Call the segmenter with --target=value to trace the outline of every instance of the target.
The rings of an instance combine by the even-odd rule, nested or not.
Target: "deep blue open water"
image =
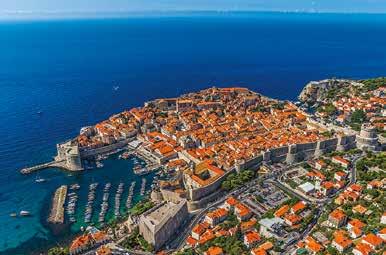
[[[84,190],[93,181],[103,183],[110,181],[116,185],[123,180],[128,185],[135,178],[129,171],[130,163],[111,159],[107,161],[104,168],[73,176],[58,170],[51,169],[41,172],[41,176],[49,179],[48,183],[38,184],[34,182],[35,176],[21,176],[17,170],[25,166],[49,160],[55,154],[55,144],[76,135],[82,126],[93,124],[113,114],[134,106],[141,106],[144,101],[159,97],[173,97],[185,92],[197,90],[211,86],[244,86],[269,96],[284,99],[294,99],[307,81],[335,77],[362,78],[386,75],[386,15],[299,14],[258,13],[238,14],[230,13],[175,16],[171,17],[135,17],[123,19],[95,20],[40,21],[0,22],[0,254],[29,254],[61,241],[63,236],[73,233],[69,230],[58,237],[44,224],[52,193],[61,183],[80,182]],[[27,218],[10,218],[9,213],[20,210],[30,210],[34,216]],[[120,86],[118,91],[113,91],[113,86]],[[40,117],[36,111],[44,111]]]

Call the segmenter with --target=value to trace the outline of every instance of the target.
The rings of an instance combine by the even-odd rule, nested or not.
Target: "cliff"
[[[351,90],[351,87],[358,86],[363,86],[363,84],[353,81],[349,80],[335,79],[328,79],[320,81],[312,81],[307,84],[303,89],[300,94],[298,98],[301,102],[306,103],[311,106],[319,102],[323,102],[327,101],[332,100],[341,93],[345,92],[345,89]]]

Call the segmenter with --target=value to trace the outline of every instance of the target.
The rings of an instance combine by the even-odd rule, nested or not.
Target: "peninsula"
[[[361,197],[365,179],[357,178],[357,161],[367,165],[371,157],[383,161],[385,156],[381,151],[385,149],[382,130],[384,121],[385,85],[384,80],[373,80],[369,82],[331,79],[308,84],[299,96],[300,102],[283,101],[269,98],[245,88],[238,87],[226,88],[214,87],[175,98],[156,99],[145,103],[143,107],[134,108],[117,114],[95,125],[82,128],[78,136],[57,146],[55,162],[72,171],[88,170],[89,163],[102,155],[127,150],[122,157],[134,154],[144,158],[147,163],[167,176],[159,180],[147,199],[134,206],[123,223],[103,231],[103,242],[97,242],[91,236],[96,234],[89,231],[75,240],[70,248],[70,255],[106,249],[117,251],[124,248],[134,254],[154,254],[159,251],[181,254],[283,254],[298,252],[318,253],[327,249],[339,251],[350,233],[334,233],[336,240],[332,244],[319,225],[320,216],[327,217],[331,228],[343,226],[342,215],[338,207]],[[378,176],[370,181],[383,188],[386,181]],[[337,205],[329,216],[323,216],[333,200]],[[359,109],[366,115],[358,122],[355,117]],[[377,166],[383,175],[384,161]],[[365,233],[368,240],[374,240],[370,233]],[[373,250],[378,252],[381,246],[374,246]],[[357,244],[359,250],[365,245],[365,240],[363,245]],[[82,238],[90,238],[86,243]],[[376,215],[383,212],[381,208]]]

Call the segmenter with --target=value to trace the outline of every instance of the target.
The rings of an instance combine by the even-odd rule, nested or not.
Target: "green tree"
[[[68,255],[69,253],[69,252],[68,248],[58,247],[54,247],[48,250],[48,255]]]
[[[364,111],[359,109],[358,109],[354,111],[351,116],[351,123],[353,123],[362,124],[366,119],[366,115]]]

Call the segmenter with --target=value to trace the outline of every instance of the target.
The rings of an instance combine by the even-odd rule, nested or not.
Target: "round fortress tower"
[[[365,123],[367,124],[362,124],[360,133],[358,134],[356,138],[357,142],[357,146],[359,149],[366,150],[378,150],[379,148],[379,142],[378,135],[377,135],[375,127],[374,127],[370,124]]]

